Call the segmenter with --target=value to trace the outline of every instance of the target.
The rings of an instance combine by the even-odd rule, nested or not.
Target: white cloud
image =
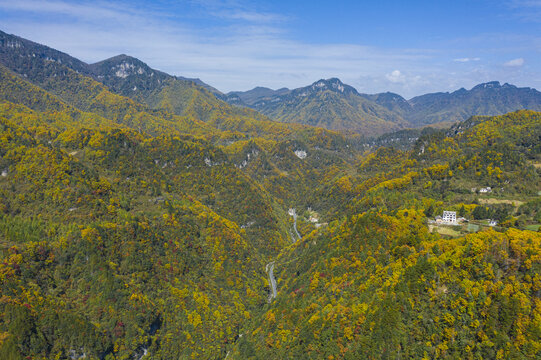
[[[57,15],[68,16],[74,19],[89,21],[110,20],[115,19],[121,23],[127,21],[134,15],[144,15],[134,8],[118,8],[111,4],[98,1],[94,3],[71,3],[59,0],[50,1],[28,0],[13,1],[7,0],[0,0],[0,9],[7,11],[17,11],[38,14],[44,18],[52,14]]]
[[[462,62],[462,63],[474,61],[478,61],[482,60],[478,57],[471,58],[465,57],[467,58],[458,58],[453,60],[453,61],[458,62]]]
[[[244,1],[232,0],[192,0],[192,2],[200,6],[213,16],[220,18],[232,20],[240,20],[255,23],[269,23],[285,21],[289,19],[288,17],[280,14],[262,11],[258,11],[252,6]]]
[[[524,63],[524,59],[522,58],[518,58],[509,61],[503,64],[506,66],[511,67],[519,67],[523,65]]]
[[[406,80],[405,76],[398,70],[395,70],[390,73],[385,75],[385,76],[390,82],[395,83],[404,83]]]

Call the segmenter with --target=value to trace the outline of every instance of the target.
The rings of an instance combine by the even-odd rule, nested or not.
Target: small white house
[[[443,214],[442,219],[443,223],[452,224],[457,224],[456,212],[454,211],[444,211]]]
[[[491,187],[484,187],[486,188],[481,188],[479,191],[479,193],[491,193],[492,191]]]

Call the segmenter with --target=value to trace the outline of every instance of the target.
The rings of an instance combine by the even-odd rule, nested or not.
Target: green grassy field
[[[536,224],[534,225],[528,225],[524,228],[527,230],[534,231],[539,231],[539,229],[541,226],[541,224]]]

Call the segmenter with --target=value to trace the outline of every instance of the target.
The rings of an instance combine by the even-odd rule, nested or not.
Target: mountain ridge
[[[151,68],[141,61],[126,55],[121,55],[99,62],[92,66],[61,52],[42,45],[0,32],[0,62],[23,79],[31,82],[83,111],[92,110],[107,118],[114,117],[113,121],[118,122],[127,121],[138,129],[146,129],[150,124],[155,131],[156,126],[166,128],[171,126],[176,129],[182,128],[184,132],[202,130],[201,134],[214,137],[222,130],[221,136],[226,138],[262,134],[278,133],[282,136],[304,128],[298,124],[285,125],[274,122],[253,110],[234,107],[218,99],[208,90],[191,81],[182,80]],[[115,103],[119,106],[112,113],[113,107],[106,105]],[[64,64],[75,64],[74,69]],[[139,85],[139,91],[132,90]]]
[[[399,115],[391,112],[376,103],[361,97],[355,88],[343,83],[337,77],[328,79],[321,79],[307,86],[291,90],[284,88],[276,91],[264,88],[242,94],[234,93],[233,101],[229,98],[231,102],[239,106],[239,99],[248,98],[248,102],[240,105],[248,106],[277,121],[289,123],[296,122],[314,126],[318,126],[333,130],[352,131],[367,135],[376,135],[389,131],[398,130],[408,125]],[[259,98],[255,95],[259,92]]]
[[[150,74],[159,75],[161,81],[168,79],[177,79],[185,81],[193,82],[198,85],[217,95],[221,95],[220,91],[209,85],[197,78],[190,78],[170,75],[162,71],[153,69],[141,60],[129,55],[121,54],[93,63],[87,63],[76,58],[68,54],[45,45],[11,34],[6,33],[0,30],[0,48],[16,49],[20,55],[30,58],[40,58],[68,66],[72,69],[84,75],[92,77],[99,81],[99,77],[103,77],[108,75],[104,66],[111,63],[117,66],[128,63],[135,63]],[[0,51],[0,62],[7,63],[13,62],[9,51]],[[118,71],[119,77],[124,78],[131,75],[126,67],[121,67]],[[15,71],[24,74],[24,68]]]
[[[371,94],[359,93],[354,87],[343,84],[337,77],[326,80],[321,79],[307,86],[289,90],[280,94],[275,90],[264,88],[265,92],[251,90],[244,92],[230,92],[225,100],[232,104],[251,107],[274,119],[283,121],[284,115],[275,109],[284,101],[292,102],[292,96],[304,95],[318,89],[318,83],[321,90],[333,90],[337,94],[342,93],[338,89],[345,88],[347,94],[361,97],[390,111],[394,115],[394,122],[401,123],[395,119],[400,118],[410,127],[420,127],[441,122],[449,123],[467,120],[469,116],[482,115],[500,115],[508,112],[525,109],[541,111],[541,93],[534,88],[526,87],[520,87],[507,83],[502,84],[498,81],[491,81],[475,85],[469,90],[462,88],[449,92],[438,92],[425,94],[406,99],[398,94],[390,92]],[[375,112],[385,120],[393,119],[391,116]],[[301,119],[300,122],[309,122],[311,119]],[[477,106],[476,103],[482,103],[484,106]],[[320,100],[322,105],[326,103]],[[325,125],[325,121],[320,123]],[[391,130],[399,130],[395,128]]]
[[[479,115],[500,115],[505,113],[524,109],[537,111],[541,110],[541,92],[533,88],[527,87],[519,87],[506,83],[501,85],[499,81],[492,81],[476,85],[469,90],[462,88],[452,92],[444,92],[421,95],[408,100],[413,109],[413,113],[405,115],[412,124],[421,125],[435,123],[441,121],[463,121],[472,116]]]
[[[397,94],[389,92],[373,94],[364,94],[337,78],[321,79],[307,86],[294,89],[281,88],[276,90],[260,87],[245,91],[235,91],[225,94],[198,79],[175,76],[152,68],[141,60],[123,53],[92,64],[88,64],[62,52],[26,39],[0,31],[0,61],[22,76],[40,80],[44,75],[35,71],[42,66],[38,62],[46,64],[52,72],[61,71],[64,66],[104,84],[114,92],[156,109],[164,109],[177,115],[194,114],[205,117],[220,127],[225,123],[217,117],[209,118],[202,110],[209,106],[214,108],[225,107],[229,117],[250,117],[268,121],[267,116],[275,121],[319,126],[333,130],[356,132],[366,136],[382,135],[389,132],[441,123],[448,124],[464,120],[474,115],[497,115],[522,109],[541,110],[541,93],[535,89],[494,81],[478,84],[469,90],[461,88],[451,92],[438,92],[419,95],[408,100]]]

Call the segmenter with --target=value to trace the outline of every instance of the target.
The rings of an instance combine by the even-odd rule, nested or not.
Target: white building
[[[301,159],[305,159],[307,156],[307,152],[304,150],[295,150],[294,152],[297,157]]]
[[[457,224],[456,212],[454,211],[444,211],[443,214],[442,219],[443,223],[452,224]]]
[[[478,191],[481,193],[491,193],[492,191],[491,187],[484,187],[486,188],[482,188]]]

